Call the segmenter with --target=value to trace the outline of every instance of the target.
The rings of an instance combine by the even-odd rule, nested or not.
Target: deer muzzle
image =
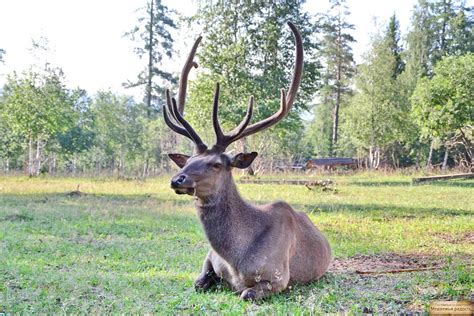
[[[171,188],[174,189],[175,193],[180,194],[190,194],[190,195],[194,194],[194,182],[190,177],[185,174],[179,174],[172,178],[171,183]]]

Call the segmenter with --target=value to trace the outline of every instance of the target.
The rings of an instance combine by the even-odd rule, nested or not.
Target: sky
[[[99,90],[108,89],[121,93],[133,95],[141,98],[141,90],[124,89],[121,83],[134,79],[146,64],[146,60],[140,60],[133,52],[134,43],[122,35],[134,27],[138,16],[137,9],[145,5],[146,0],[83,0],[79,1],[67,0],[0,0],[0,47],[6,51],[4,66],[0,63],[0,87],[5,81],[5,75],[14,71],[21,71],[38,61],[31,54],[32,39],[38,40],[41,36],[48,39],[50,51],[45,57],[52,65],[61,67],[65,73],[69,87],[80,87],[92,94]],[[406,33],[412,9],[417,0],[384,1],[380,0],[346,0],[352,15],[349,20],[356,28],[353,34],[357,41],[352,47],[357,62],[361,62],[361,55],[367,50],[371,33],[375,31],[374,16],[379,24],[387,21],[395,11],[400,21],[402,34]],[[175,45],[178,53],[169,66],[177,71],[181,68],[188,50],[197,34],[189,30],[184,34],[175,34]],[[186,15],[192,15],[196,9],[196,0],[163,0],[164,4]],[[307,0],[305,7],[310,13],[325,12],[329,6],[327,0]]]

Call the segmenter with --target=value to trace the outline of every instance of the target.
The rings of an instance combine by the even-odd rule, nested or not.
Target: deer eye
[[[222,166],[222,164],[217,162],[215,163],[213,163],[212,166],[214,169],[220,169]]]

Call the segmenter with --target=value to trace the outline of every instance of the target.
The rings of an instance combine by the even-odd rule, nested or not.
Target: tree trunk
[[[76,155],[76,154],[73,155],[72,164],[72,173],[74,177],[76,175],[77,165],[76,158],[77,160]]]
[[[337,153],[338,130],[339,118],[339,114],[341,99],[341,77],[342,79],[341,72],[341,62],[339,58],[337,67],[336,90],[336,102],[334,107],[333,116],[333,128],[332,133],[331,152],[331,156],[335,156]],[[339,37],[340,35],[340,30],[339,32]]]
[[[33,168],[35,169],[34,172],[35,176],[37,176],[40,174],[41,164],[41,155],[42,151],[41,142],[39,138],[38,139],[36,143],[36,156],[34,162],[35,167]]]
[[[148,176],[149,162],[149,158],[147,157],[144,162],[143,167],[142,174],[142,178],[146,178]]]
[[[146,99],[147,113],[147,117],[150,117],[151,113],[151,106],[152,90],[153,68],[153,38],[154,32],[153,34],[154,14],[154,2],[155,1],[151,0],[150,7],[150,22],[148,32],[149,37],[148,50],[149,48],[148,55],[148,75],[146,89]]]
[[[448,145],[446,145],[445,148],[445,152],[442,166],[442,170],[445,171],[446,171],[449,155],[449,149],[450,149]]]
[[[371,169],[378,169],[380,162],[380,148],[377,146],[370,146],[369,149],[369,166],[367,166]]]
[[[399,169],[400,165],[399,160],[396,154],[396,150],[394,149],[391,154],[392,158],[392,162],[395,169]]]
[[[125,174],[125,153],[123,152],[121,152],[120,156],[120,160],[119,165],[120,163],[119,172],[119,176],[122,176],[122,178]]]
[[[340,92],[338,91],[337,93],[336,102],[333,113],[333,128],[332,133],[331,152],[331,156],[336,156],[337,150],[338,130],[339,113],[340,101]]]
[[[466,137],[465,133],[461,127],[460,131],[461,135],[461,141],[466,151],[465,154],[466,159],[467,167],[472,171],[474,167],[473,154],[473,149],[474,147],[472,143],[469,139],[470,138]]]
[[[416,161],[415,168],[418,170],[420,167],[420,155],[421,151],[419,147],[418,146],[416,153]]]
[[[34,172],[33,167],[34,169],[33,162],[33,140],[32,136],[29,137],[28,146],[28,164],[27,162],[28,175],[29,177],[33,177],[34,176]]]
[[[428,169],[432,167],[432,159],[434,147],[434,139],[432,139],[430,147],[429,154],[426,166],[427,170]]]
[[[370,146],[369,149],[369,161],[368,165],[369,169],[372,169],[373,168],[374,156],[374,150],[372,146]]]
[[[381,151],[379,147],[377,147],[376,150],[376,156],[375,167],[373,168],[378,169],[380,165]]]

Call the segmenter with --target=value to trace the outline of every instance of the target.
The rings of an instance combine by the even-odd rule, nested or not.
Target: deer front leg
[[[241,294],[240,298],[243,300],[259,300],[264,298],[268,296],[273,293],[279,292],[285,289],[287,287],[284,284],[267,281],[261,281],[254,286],[250,288],[245,289]]]
[[[199,277],[197,279],[194,284],[197,291],[203,291],[205,292],[209,290],[213,285],[217,283],[220,279],[216,274],[212,265],[212,263],[210,259],[211,254],[210,250],[204,261],[201,273]]]
[[[287,286],[290,278],[289,271],[288,257],[282,267],[272,268],[268,269],[265,273],[259,274],[253,276],[257,282],[253,286],[246,289],[241,293],[240,298],[244,300],[259,300],[264,298],[268,296],[273,293],[277,293],[283,291]]]

